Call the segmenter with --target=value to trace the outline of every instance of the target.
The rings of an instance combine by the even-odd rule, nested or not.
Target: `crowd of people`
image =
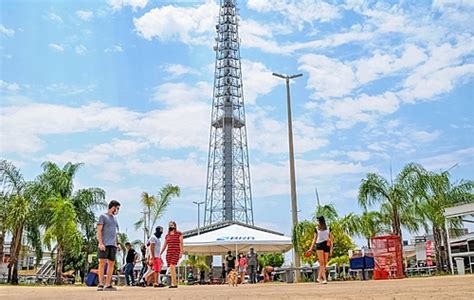
[[[168,230],[162,245],[161,240],[164,230],[161,226],[156,227],[146,244],[142,244],[138,254],[129,242],[124,245],[127,250],[125,259],[126,263],[123,269],[126,284],[130,286],[143,286],[164,287],[160,276],[163,264],[162,255],[166,252],[167,273],[170,279],[167,283],[168,288],[177,288],[177,280],[176,267],[183,254],[183,234],[177,230],[177,223],[171,220],[168,225]],[[117,237],[119,226],[115,216],[120,212],[120,202],[113,200],[109,203],[107,212],[99,217],[97,226],[98,254],[99,265],[98,270],[98,291],[114,291],[117,289],[112,284],[112,278],[119,241]],[[265,279],[262,269],[258,274],[258,259],[253,247],[247,254],[241,253],[235,255],[229,250],[224,258],[221,277],[222,283],[226,282],[230,274],[235,274],[240,285],[245,282],[246,275],[248,275],[248,283],[253,284]],[[307,252],[311,253],[315,248],[320,262],[318,282],[327,283],[325,267],[332,251],[331,236],[323,217],[319,217],[317,226],[311,246]],[[136,281],[134,267],[140,258],[142,266]],[[201,270],[199,283],[204,283],[205,272]]]

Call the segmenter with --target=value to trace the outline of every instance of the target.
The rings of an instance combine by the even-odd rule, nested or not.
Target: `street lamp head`
[[[287,76],[280,74],[276,73],[272,73],[272,75],[280,78],[285,79],[287,78]]]
[[[298,74],[289,76],[290,80],[291,79],[303,76],[303,74],[302,73]]]

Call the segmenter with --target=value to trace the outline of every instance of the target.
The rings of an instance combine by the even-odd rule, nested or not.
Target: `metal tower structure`
[[[218,21],[216,28],[217,36],[214,48],[216,52],[214,84],[210,131],[204,224],[208,225],[225,221],[236,221],[254,226],[247,139],[240,55],[240,41],[238,33],[238,26],[239,20],[236,0],[221,0]]]

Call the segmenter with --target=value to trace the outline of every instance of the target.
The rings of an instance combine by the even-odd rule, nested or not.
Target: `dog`
[[[232,269],[228,274],[227,277],[227,281],[229,285],[229,286],[233,286],[237,287],[238,285],[238,278],[236,269]]]

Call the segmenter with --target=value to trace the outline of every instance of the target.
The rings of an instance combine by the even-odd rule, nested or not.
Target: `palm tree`
[[[409,164],[396,177],[395,182],[391,183],[381,176],[375,173],[370,173],[363,179],[359,188],[359,194],[358,198],[359,204],[364,210],[368,210],[368,207],[379,204],[382,215],[389,216],[392,233],[400,238],[401,253],[403,253],[403,241],[401,228],[403,224],[411,231],[417,231],[419,224],[417,221],[417,215],[411,200],[409,192],[410,185],[412,182],[412,174]]]
[[[128,235],[125,233],[118,233],[117,236],[118,241],[120,250],[122,251],[122,264],[125,264],[125,253],[127,249],[126,250],[125,243],[129,242],[128,241]]]
[[[46,228],[44,239],[45,243],[50,250],[51,248],[51,242],[56,241],[56,284],[62,284],[63,257],[64,253],[69,253],[74,256],[79,254],[82,246],[82,237],[78,227],[76,212],[71,199],[61,197],[58,193],[58,196],[49,198],[50,209],[48,215],[52,218]]]
[[[313,252],[309,258],[304,256],[305,251],[309,249],[311,245],[314,236],[315,228],[316,228],[315,223],[307,220],[299,222],[293,229],[292,236],[292,243],[295,251],[302,260],[303,262],[308,263],[313,263],[317,261],[316,253]]]
[[[365,211],[360,215],[351,213],[343,217],[340,221],[345,233],[351,236],[356,236],[367,239],[367,247],[370,248],[370,238],[378,235],[384,232],[390,231],[387,225],[386,217],[379,212],[375,211]]]
[[[12,234],[12,238],[10,250],[10,257],[8,267],[8,277],[7,281],[13,284],[18,284],[18,260],[22,245],[23,235],[26,227],[36,231],[34,236],[39,236],[38,227],[30,223],[33,222],[31,216],[35,205],[31,193],[31,183],[24,180],[22,175],[19,169],[15,167],[12,163],[5,160],[0,160],[0,180],[3,190],[3,199],[7,202],[3,202],[6,216],[2,231],[10,231]],[[35,243],[35,249],[42,248]]]
[[[315,188],[316,202],[317,200],[316,210],[314,214],[313,215],[313,221],[316,221],[316,217],[323,216],[328,223],[330,223],[336,220],[337,220],[338,216],[335,206],[332,204],[321,205],[319,195],[317,188]]]
[[[45,236],[45,240],[50,246],[52,241],[56,241],[56,270],[57,278],[56,283],[61,284],[60,276],[62,272],[63,256],[64,252],[70,252],[74,253],[81,248],[82,238],[80,234],[80,230],[86,233],[86,237],[90,240],[93,239],[95,220],[94,209],[105,206],[105,192],[101,189],[95,188],[81,189],[74,192],[74,178],[82,163],[66,163],[63,168],[52,162],[46,162],[42,164],[44,172],[34,181],[36,186],[35,191],[37,196],[40,200],[43,213],[40,223],[44,225],[46,231]],[[62,216],[56,215],[62,210],[68,211]]]
[[[474,181],[460,181],[453,184],[449,178],[449,172],[434,173],[426,170],[421,165],[411,164],[410,169],[414,179],[410,192],[413,196],[415,208],[421,218],[426,231],[431,227],[434,239],[435,255],[438,268],[441,271],[444,265],[449,266],[447,251],[448,244],[445,226],[444,210],[445,208],[461,204],[474,202]]]
[[[151,195],[147,192],[142,192],[142,194],[140,200],[141,204],[143,207],[143,214],[141,218],[134,224],[135,228],[135,229],[139,229],[142,225],[144,229],[144,242],[146,242],[146,239],[149,238],[150,234],[150,223],[151,213],[152,209],[156,203],[156,198],[152,195]]]
[[[210,267],[207,265],[206,261],[206,257],[202,255],[189,255],[187,259],[183,261],[182,265],[191,267],[192,269],[197,271],[198,273],[200,270],[209,271],[210,271]]]
[[[169,184],[161,188],[157,196],[157,201],[151,213],[151,223],[150,229],[155,228],[156,223],[162,216],[166,210],[169,205],[172,198],[180,196],[180,190],[179,186],[174,186]]]
[[[4,252],[4,245],[5,237],[7,229],[5,225],[6,224],[7,212],[7,207],[8,199],[6,195],[5,195],[3,191],[0,191],[0,264],[3,264]]]
[[[141,198],[141,203],[143,207],[144,211],[143,216],[134,224],[136,229],[141,228],[139,227],[144,226],[144,233],[146,234],[146,238],[149,238],[154,227],[159,218],[163,215],[169,205],[172,198],[180,196],[180,187],[169,184],[161,188],[157,196],[151,195],[146,192],[143,192]],[[144,242],[146,240],[144,236]]]

